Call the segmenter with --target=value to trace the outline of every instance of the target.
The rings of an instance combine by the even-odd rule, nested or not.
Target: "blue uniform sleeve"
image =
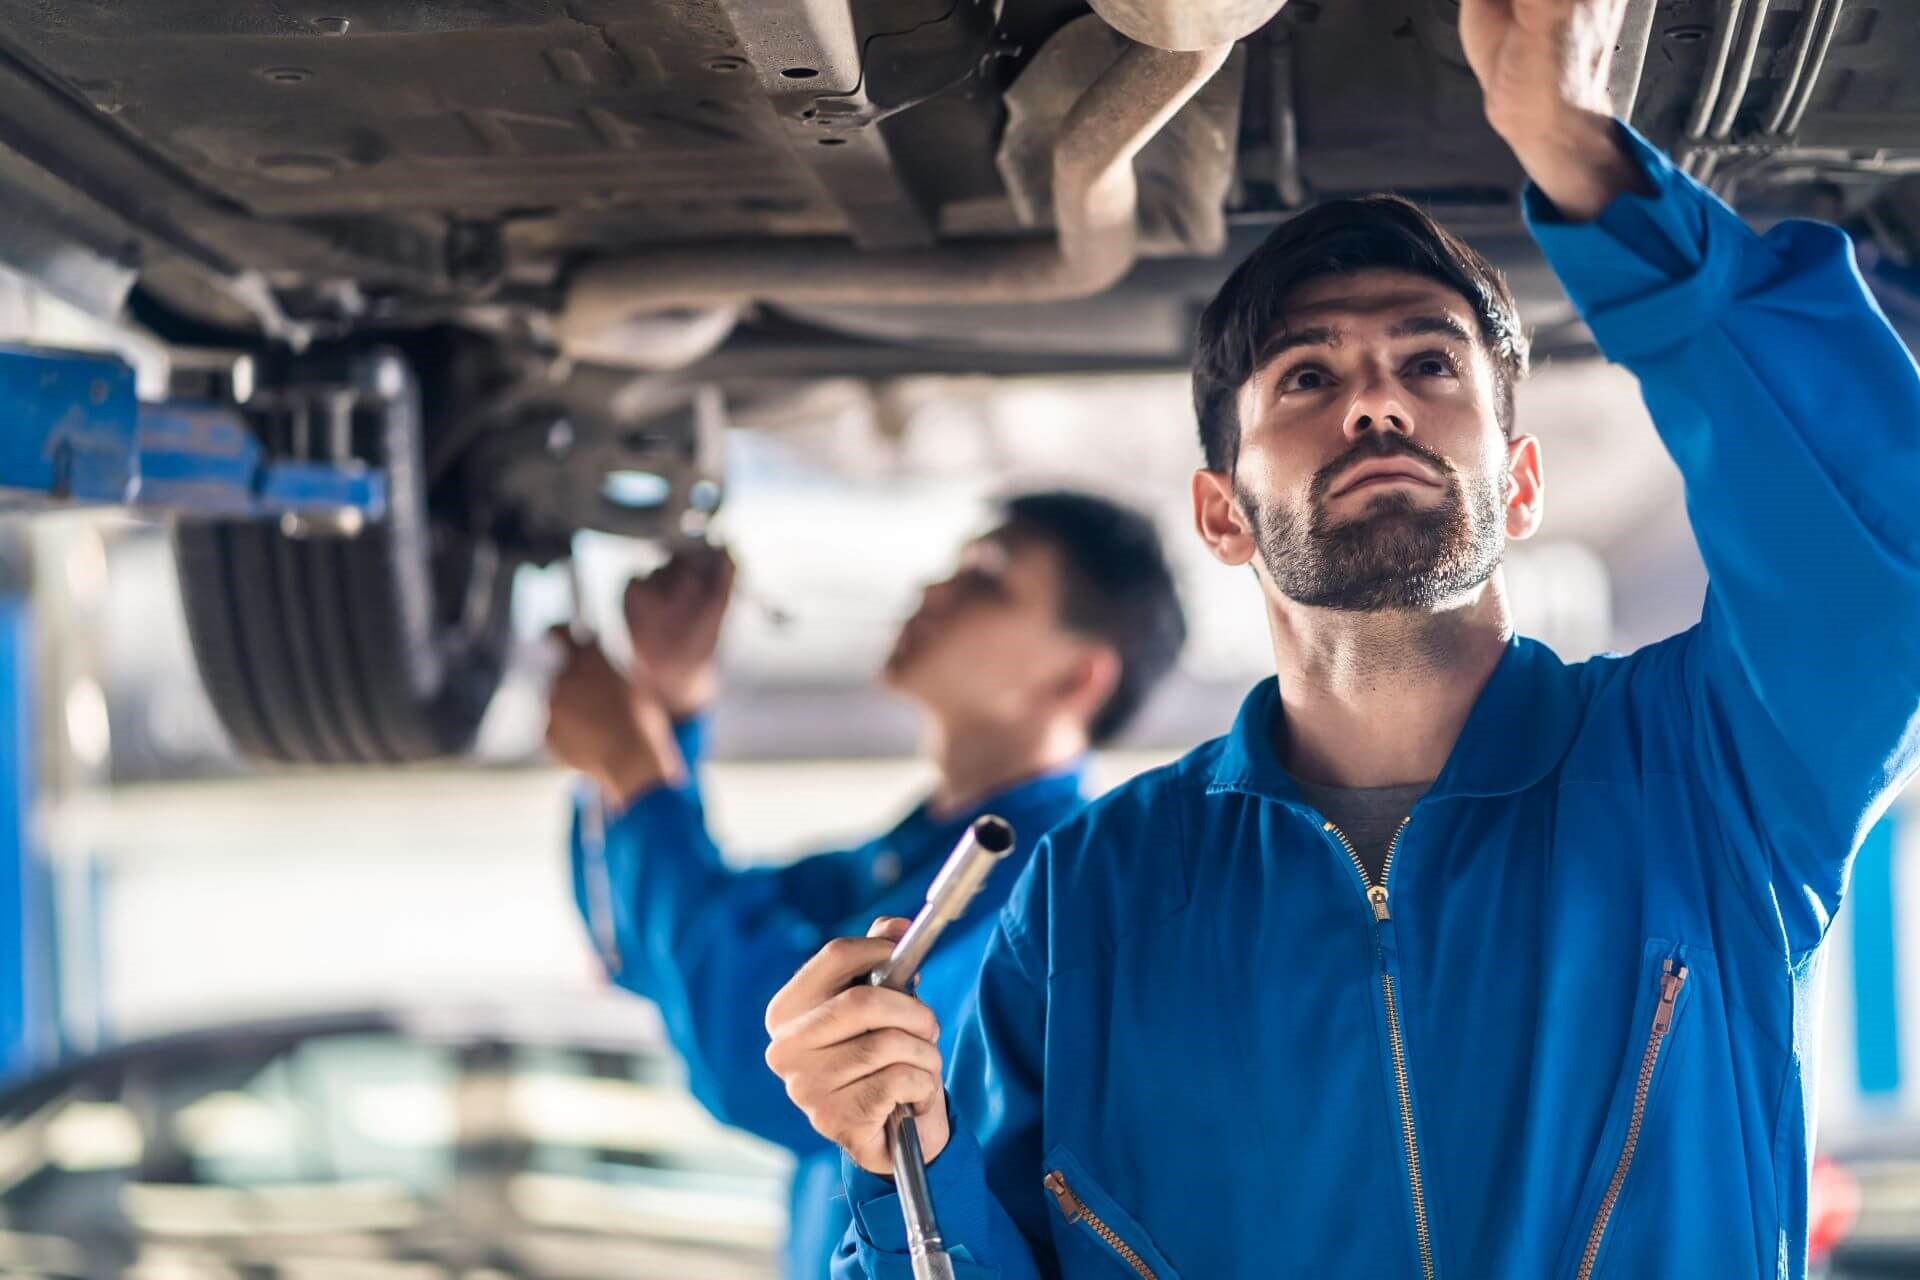
[[[1045,838],[1028,863],[986,947],[974,1000],[960,1026],[946,1072],[952,1139],[929,1169],[929,1184],[944,1239],[954,1253],[958,1280],[1037,1280],[1058,1275],[1048,1238],[1041,1144],[1042,1076],[1046,1013],[1044,967],[1019,921],[1044,918],[1044,871],[1050,838]],[[843,1171],[854,1220],[834,1266],[834,1280],[912,1280],[904,1220],[892,1181],[864,1171],[843,1156]]]
[[[708,731],[705,715],[696,714],[683,720],[676,721],[673,725],[673,734],[691,776],[704,761]]]
[[[697,714],[673,723],[673,734],[686,769],[686,776],[680,787],[698,807],[704,809],[701,781],[707,746],[708,728],[705,716]]]
[[[674,1046],[686,1062],[692,1092],[716,1117],[803,1155],[827,1146],[788,1099],[781,1083],[765,1064],[764,1010],[775,993],[835,932],[849,897],[843,855],[823,854],[777,870],[736,870],[727,866],[706,827],[697,796],[686,787],[659,787],[606,822],[604,854],[620,960],[619,985],[656,1002]],[[589,920],[587,881],[589,866],[576,807],[570,844],[574,890],[582,917]]]
[[[1920,372],[1864,284],[1845,233],[1824,224],[1790,220],[1762,236],[1623,125],[1620,134],[1652,182],[1652,195],[1622,195],[1592,224],[1565,223],[1536,189],[1528,191],[1527,214],[1534,234],[1607,356],[1636,374],[1656,427],[1684,478],[1688,512],[1711,580],[1701,622],[1685,636],[1674,686],[1646,715],[1667,723],[1684,716],[1695,770],[1746,823],[1734,867],[1797,954],[1817,944],[1836,910],[1852,853],[1920,759]]]

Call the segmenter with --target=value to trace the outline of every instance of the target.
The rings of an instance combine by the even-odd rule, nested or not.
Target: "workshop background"
[[[517,656],[469,762],[432,768],[317,773],[244,767],[227,748],[193,670],[165,528],[119,515],[66,513],[0,521],[0,975],[0,1065],[18,1073],[136,1043],[52,1082],[0,1121],[0,1198],[70,1196],[76,1221],[108,1204],[146,1233],[146,1275],[243,1275],[248,1250],[273,1247],[282,1275],[440,1276],[365,1242],[410,1231],[475,1240],[465,1277],[508,1275],[502,1249],[571,1275],[766,1276],[780,1231],[782,1156],[708,1122],[684,1094],[640,1004],[608,995],[566,886],[561,837],[568,779],[540,757],[547,627],[566,618],[568,587],[559,571],[524,571],[516,595]],[[1185,483],[1196,453],[1185,379],[1172,375],[824,384],[728,431],[722,532],[744,568],[723,646],[727,689],[714,710],[709,810],[724,849],[740,861],[777,861],[889,823],[924,785],[910,711],[869,684],[896,626],[997,494],[1042,483],[1086,485],[1152,509],[1175,554],[1194,635],[1176,676],[1096,773],[1109,786],[1224,729],[1245,689],[1271,666],[1254,584],[1210,561],[1190,532]],[[1508,563],[1522,628],[1572,658],[1651,642],[1693,621],[1704,584],[1671,468],[1627,376],[1591,362],[1547,363],[1520,392],[1520,421],[1546,442],[1547,530]],[[1909,796],[1868,841],[1827,955],[1821,1103],[1823,1242],[1911,1263],[1920,1223],[1920,806]],[[601,630],[617,648],[616,600],[626,576],[651,564],[647,547],[585,535],[577,552]],[[7,323],[46,345],[111,340],[148,375],[160,357],[15,288]],[[60,1240],[6,1231],[0,1215],[0,1275],[75,1266]],[[197,1170],[195,1186],[148,1176],[165,1143]],[[521,1224],[511,1242],[487,1237],[502,1202]],[[451,1218],[421,1207],[451,1186]],[[126,1103],[132,1079],[147,1081],[144,1109]]]

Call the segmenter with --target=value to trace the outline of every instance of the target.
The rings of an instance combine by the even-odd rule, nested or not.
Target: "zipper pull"
[[[1660,997],[1652,1029],[1655,1036],[1663,1036],[1670,1028],[1678,996],[1688,973],[1686,966],[1677,966],[1674,960],[1670,958],[1664,962]]]
[[[1376,885],[1369,887],[1367,895],[1376,921],[1384,923],[1391,920],[1388,902],[1388,891],[1384,885]]]
[[[1066,1220],[1070,1225],[1079,1223],[1085,1215],[1085,1206],[1073,1192],[1061,1172],[1055,1171],[1049,1173],[1044,1180],[1044,1184],[1055,1197]]]

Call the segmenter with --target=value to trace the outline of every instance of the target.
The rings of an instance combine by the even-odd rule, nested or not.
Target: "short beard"
[[[1301,605],[1353,612],[1430,611],[1479,587],[1498,569],[1504,552],[1503,507],[1494,477],[1480,474],[1467,479],[1443,458],[1400,437],[1369,436],[1314,477],[1305,505],[1312,516],[1274,501],[1263,506],[1235,485],[1269,574],[1283,595]],[[1373,498],[1361,514],[1337,526],[1328,521],[1323,502],[1335,478],[1360,461],[1393,456],[1413,456],[1440,474],[1446,493],[1438,506],[1421,509],[1406,492],[1388,492]]]

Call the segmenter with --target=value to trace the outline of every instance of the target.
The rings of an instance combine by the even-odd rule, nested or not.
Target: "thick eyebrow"
[[[1270,336],[1257,350],[1254,368],[1263,370],[1288,351],[1305,347],[1340,347],[1344,332],[1331,326],[1317,325],[1304,328],[1281,331]],[[1389,332],[1389,337],[1437,336],[1448,338],[1466,347],[1474,346],[1474,338],[1470,331],[1455,318],[1444,313],[1431,313],[1406,318],[1395,324]]]
[[[1410,317],[1399,322],[1388,333],[1393,338],[1427,335],[1449,337],[1463,345],[1471,347],[1475,341],[1464,325],[1450,315],[1436,313]]]
[[[1341,343],[1343,332],[1328,326],[1313,326],[1306,328],[1281,331],[1270,336],[1257,348],[1255,367],[1262,368],[1286,352],[1299,347],[1314,346],[1338,347]]]

